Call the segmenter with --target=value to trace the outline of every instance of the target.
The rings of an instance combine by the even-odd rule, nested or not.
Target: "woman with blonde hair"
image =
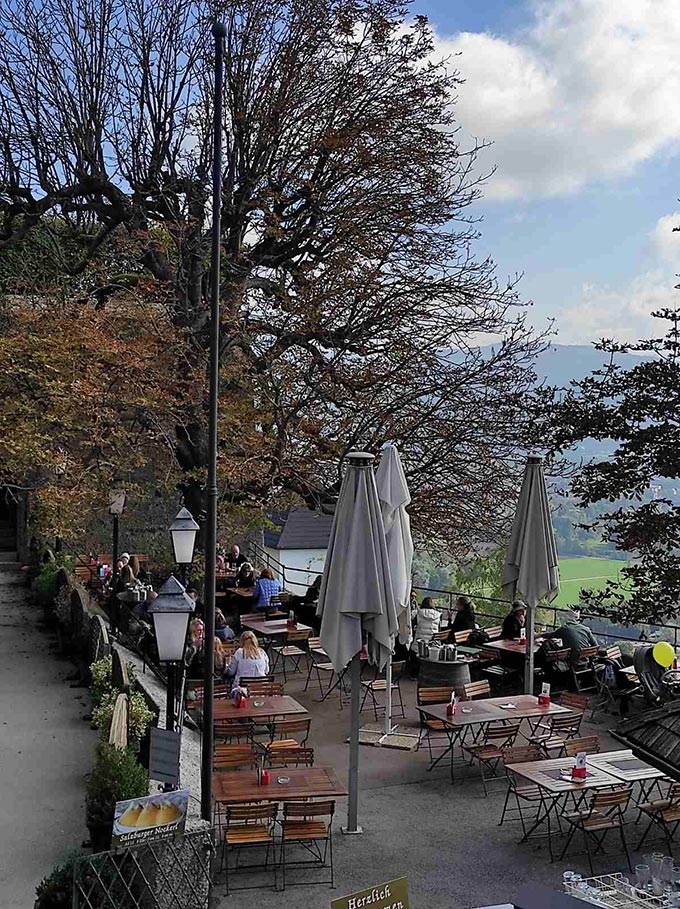
[[[240,646],[236,651],[226,671],[227,676],[233,677],[233,685],[239,685],[240,677],[259,677],[266,676],[269,672],[269,660],[267,654],[260,648],[257,638],[253,632],[248,630],[242,633],[240,640]]]

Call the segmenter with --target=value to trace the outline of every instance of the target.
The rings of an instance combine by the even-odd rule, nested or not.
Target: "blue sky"
[[[476,211],[483,216],[478,254],[490,254],[498,264],[500,278],[523,271],[522,297],[533,300],[532,320],[541,327],[553,316],[559,330],[558,343],[586,343],[604,335],[630,340],[650,331],[649,311],[660,306],[680,304],[680,292],[672,290],[680,267],[680,237],[671,227],[680,226],[679,177],[680,126],[680,3],[656,0],[414,0],[413,13],[427,13],[436,33],[438,55],[455,56],[455,67],[466,81],[459,91],[457,114],[464,135],[479,136],[492,141],[479,166],[497,168]]]

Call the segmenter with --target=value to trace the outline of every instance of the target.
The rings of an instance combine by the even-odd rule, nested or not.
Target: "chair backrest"
[[[284,684],[280,682],[253,680],[244,684],[247,688],[249,696],[271,696],[284,694]],[[241,683],[243,686],[243,679]]]
[[[491,688],[488,680],[482,680],[464,684],[463,688],[464,692],[464,698],[467,700],[471,700],[477,698],[481,698],[490,697],[491,693]]]
[[[563,706],[576,711],[585,712],[588,708],[590,699],[585,695],[569,692],[562,692],[559,697],[559,703]]]
[[[301,717],[283,718],[274,721],[271,726],[273,737],[279,736],[284,737],[295,732],[303,732],[305,740],[308,737],[311,724],[311,716]]]
[[[441,704],[448,703],[454,690],[451,686],[423,687],[419,686],[417,690],[417,706]]]
[[[551,732],[571,732],[574,736],[579,730],[583,714],[579,712],[576,713],[562,714],[557,715],[552,718],[551,727]]]
[[[249,738],[253,732],[253,723],[250,719],[236,720],[231,720],[219,719],[214,721],[214,734],[226,738],[240,738],[244,737]]]
[[[246,824],[250,823],[261,824],[267,822],[273,824],[277,813],[278,803],[262,802],[264,803],[254,803],[243,805],[227,805],[226,814],[227,826],[234,822],[241,824]]]
[[[276,680],[275,674],[267,674],[269,675],[257,676],[241,676],[240,679],[241,684],[248,684],[254,682],[263,682],[268,681],[272,682]]]
[[[675,781],[670,784],[667,794],[668,799],[674,807],[680,804],[680,781]]]
[[[508,747],[513,744],[520,730],[520,722],[512,723],[501,723],[498,724],[494,723],[487,727],[484,737],[484,742],[490,744],[495,744],[500,743],[498,747]]]
[[[325,801],[303,802],[285,802],[283,806],[283,814],[285,819],[296,818],[323,817],[333,817],[335,810],[335,800],[323,800]]]
[[[320,637],[316,636],[309,636],[308,642],[308,646],[310,650],[314,650],[323,649],[323,645],[322,645]]]
[[[598,735],[591,735],[569,741],[565,743],[565,752],[566,756],[571,757],[575,756],[581,752],[595,754],[600,752],[600,743]]]
[[[299,646],[302,644],[307,644],[310,638],[311,632],[309,629],[304,630],[300,629],[288,631],[285,636],[285,641],[287,645],[294,645]]]
[[[626,788],[600,791],[594,794],[591,804],[591,811],[597,811],[603,813],[613,813],[611,809],[617,809],[617,813],[625,811],[628,805],[631,795],[631,786]]]
[[[292,747],[282,748],[268,753],[267,759],[271,767],[298,766],[305,766],[312,767],[314,764],[314,749],[302,746]]]
[[[493,626],[482,629],[488,634],[490,640],[496,640],[500,638],[502,631],[502,626]]]
[[[555,650],[547,650],[545,653],[545,658],[547,663],[569,662],[571,655],[571,650],[567,648],[563,649]]]
[[[464,644],[468,639],[471,633],[471,629],[467,629],[455,633],[454,638],[456,644]]]
[[[449,629],[444,629],[433,634],[432,639],[442,642],[446,642],[450,633]]]
[[[252,746],[230,745],[215,745],[213,755],[213,766],[216,771],[220,771],[231,770],[239,768],[254,768],[258,766],[259,760],[259,756]]]
[[[493,662],[497,663],[500,662],[500,657],[499,653],[495,650],[491,648],[486,648],[485,649],[483,645],[481,651],[479,655],[480,660],[486,662]]]
[[[620,647],[617,645],[606,648],[603,655],[607,659],[615,661],[622,661],[622,653]]]
[[[588,661],[593,659],[597,654],[599,650],[599,646],[594,646],[582,648],[578,652],[578,661]]]
[[[503,749],[502,754],[502,761],[505,766],[513,764],[537,761],[542,759],[543,755],[538,745],[532,744],[519,746],[511,746]]]

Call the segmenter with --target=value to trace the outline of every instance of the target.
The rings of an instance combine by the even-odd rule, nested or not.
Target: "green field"
[[[602,558],[595,558],[584,557],[580,558],[561,559],[559,564],[561,588],[559,596],[553,601],[553,605],[563,606],[579,604],[579,591],[583,588],[598,590],[604,588],[608,580],[617,581],[620,569],[626,566],[626,561]]]

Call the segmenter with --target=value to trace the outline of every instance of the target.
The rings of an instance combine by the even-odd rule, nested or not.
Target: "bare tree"
[[[187,328],[187,344],[199,363],[206,348],[211,98],[210,22],[216,12],[227,22],[223,186],[223,353],[225,389],[252,409],[249,425],[238,432],[225,404],[220,440],[224,503],[259,505],[297,496],[310,505],[323,503],[336,492],[342,458],[354,446],[377,449],[386,439],[400,443],[415,499],[414,525],[425,534],[465,548],[474,538],[503,536],[527,428],[526,398],[533,382],[532,359],[544,343],[526,326],[513,283],[499,285],[492,261],[473,257],[476,226],[469,209],[481,191],[474,147],[461,147],[454,115],[458,78],[445,63],[433,62],[433,38],[424,17],[407,20],[408,5],[398,0],[237,0],[214,7],[187,0],[0,0],[4,25],[0,53],[0,245],[25,244],[38,226],[48,233],[54,266],[71,278],[69,289],[99,307],[137,276],[151,276],[176,326]],[[178,429],[177,459],[187,470],[203,468],[205,453],[203,413],[197,408]],[[122,270],[108,251],[123,233],[134,250]],[[483,337],[501,338],[493,349],[479,350]]]

